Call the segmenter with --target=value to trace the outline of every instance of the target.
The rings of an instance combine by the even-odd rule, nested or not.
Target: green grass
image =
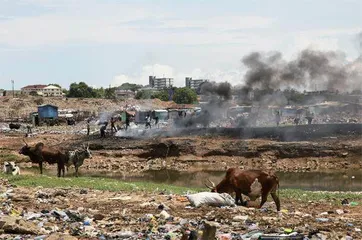
[[[154,192],[160,192],[182,194],[186,193],[187,191],[192,192],[209,191],[208,189],[204,188],[183,187],[171,185],[146,182],[126,182],[114,179],[93,177],[81,177],[77,178],[73,177],[69,178],[61,178],[37,175],[33,176],[29,175],[25,175],[15,176],[0,174],[0,177],[8,179],[10,183],[18,186],[29,187],[37,187],[41,186],[45,188],[85,188],[112,191],[123,191],[127,192],[138,191],[142,191],[151,193]],[[340,203],[341,200],[347,198],[354,201],[362,201],[362,194],[350,192],[318,192],[293,189],[282,189],[279,193],[281,199],[295,199],[306,202],[309,201],[316,201],[325,200],[331,203]]]
[[[136,191],[157,192],[176,193],[180,194],[185,193],[188,191],[197,192],[203,190],[200,188],[191,188],[169,185],[165,184],[161,184],[146,182],[126,182],[113,179],[106,178],[84,177],[74,178],[76,177],[68,178],[60,178],[43,175],[34,176],[26,175],[15,176],[0,174],[0,178],[7,178],[9,181],[11,183],[18,186],[31,187],[36,187],[41,186],[47,188],[55,188],[59,187],[64,188],[68,187],[75,188],[87,188],[100,190],[117,191]]]
[[[21,158],[23,157],[20,157],[17,155],[9,153],[0,153],[0,162],[6,162],[4,161],[10,162],[12,161],[17,162],[23,159]]]
[[[362,200],[362,194],[360,193],[348,192],[335,192],[313,191],[308,191],[297,189],[282,189],[284,190],[280,190],[280,197],[283,198],[295,199],[299,199],[302,201],[316,201],[325,200],[329,202],[336,202],[340,203],[341,200],[346,198],[355,201]]]

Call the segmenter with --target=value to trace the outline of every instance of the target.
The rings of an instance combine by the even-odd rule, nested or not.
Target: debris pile
[[[278,213],[274,211],[273,203],[266,204],[264,208],[260,209],[253,208],[252,202],[248,208],[239,206],[224,206],[220,207],[210,206],[193,207],[188,200],[187,196],[161,193],[147,194],[140,192],[119,193],[84,189],[58,188],[51,189],[43,188],[20,188],[13,186],[6,180],[2,179],[0,185],[1,191],[0,196],[2,203],[0,217],[0,238],[25,239],[157,239],[242,239],[361,239],[361,218],[355,214],[359,207],[358,203],[341,205],[334,210],[322,212],[313,211],[313,209],[332,209],[334,205],[318,202],[310,202],[305,205],[294,202],[286,203],[286,208]]]

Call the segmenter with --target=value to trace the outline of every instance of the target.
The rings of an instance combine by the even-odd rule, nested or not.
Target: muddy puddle
[[[276,172],[280,180],[280,188],[301,189],[305,190],[318,191],[362,191],[362,171],[343,171],[338,172],[335,171],[331,172]],[[225,171],[201,171],[187,172],[163,169],[164,170],[151,170],[136,174],[132,173],[112,171],[87,171],[82,169],[79,175],[82,176],[106,178],[118,179],[124,181],[140,181],[147,182],[162,183],[188,187],[204,187],[203,180],[209,179],[217,183],[222,179],[225,174]],[[56,175],[55,170],[46,170],[45,175]],[[27,169],[36,174],[38,174],[38,168],[32,167],[33,168]],[[66,176],[73,177],[74,170],[70,169]]]
[[[290,188],[317,191],[362,191],[362,171],[351,171],[349,172],[309,172],[305,173],[293,172],[278,172],[277,175],[280,179],[280,188]],[[181,186],[200,187],[204,187],[202,180],[203,180],[208,178],[217,184],[225,175],[225,171],[210,171],[188,172],[182,172],[171,170],[153,170],[151,171],[147,171],[137,176],[127,176],[126,174],[120,175],[116,173],[100,174],[102,173],[91,173],[92,176],[97,177],[103,177],[105,176],[113,178],[118,178],[127,181],[147,181],[159,183],[163,183]]]

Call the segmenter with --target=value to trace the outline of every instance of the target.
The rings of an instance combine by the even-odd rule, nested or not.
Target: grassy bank
[[[9,162],[13,161],[14,162],[20,162],[25,158],[18,156],[20,155],[16,155],[11,153],[3,152],[0,150],[0,162],[2,163],[6,161]]]
[[[192,192],[209,191],[205,188],[200,188],[184,187],[171,185],[146,182],[127,182],[106,178],[84,177],[74,178],[76,177],[68,178],[61,178],[45,176],[35,176],[27,175],[13,176],[0,174],[0,177],[8,179],[10,183],[18,186],[29,187],[36,187],[41,186],[45,188],[64,188],[68,187],[73,188],[86,188],[99,190],[116,191],[124,191],[128,192],[135,191],[143,191],[151,193],[156,192],[183,194],[187,192]],[[358,201],[362,200],[362,193],[344,192],[321,192],[307,191],[295,189],[282,189],[279,193],[281,198],[297,199],[303,201],[314,201],[325,200],[338,203],[341,200],[347,198],[351,200]]]

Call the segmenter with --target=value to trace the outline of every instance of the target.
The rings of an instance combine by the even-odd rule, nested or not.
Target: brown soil
[[[34,144],[40,141],[49,146],[59,147],[65,149],[73,149],[80,146],[84,143],[89,143],[94,155],[93,159],[87,159],[81,169],[97,169],[133,172],[137,173],[150,169],[156,169],[165,168],[186,171],[205,169],[210,170],[220,170],[235,166],[240,166],[246,168],[258,168],[287,171],[311,171],[353,169],[359,169],[362,165],[362,137],[323,139],[312,142],[280,142],[262,139],[243,140],[226,138],[186,137],[145,140],[137,140],[114,138],[103,139],[62,134],[40,134],[36,137],[25,139],[30,144]],[[80,189],[42,189],[42,191],[62,191],[66,193],[55,196],[52,201],[42,202],[37,201],[36,194],[37,189],[27,188],[15,188],[15,195],[12,200],[16,209],[37,212],[46,209],[50,210],[56,208],[77,210],[89,216],[99,214],[105,218],[95,223],[98,229],[107,232],[113,232],[127,229],[138,232],[149,229],[149,222],[140,220],[147,213],[157,215],[161,211],[156,207],[162,203],[170,208],[167,212],[175,218],[172,224],[178,224],[182,218],[198,222],[204,219],[221,223],[220,229],[226,232],[248,232],[248,224],[237,223],[232,225],[234,215],[248,215],[251,222],[258,223],[260,228],[265,232],[277,232],[284,228],[291,228],[307,234],[314,230],[327,231],[327,239],[340,239],[348,233],[356,239],[362,239],[358,228],[361,228],[362,220],[361,214],[362,206],[349,207],[331,205],[330,201],[304,202],[293,199],[282,199],[283,214],[279,215],[275,212],[275,206],[270,202],[267,212],[241,207],[229,209],[206,207],[191,210],[185,207],[187,203],[180,201],[180,196],[175,196],[141,193],[118,193],[90,190],[85,194],[80,194]],[[0,161],[4,161],[4,156],[11,154],[18,156],[17,161],[28,161],[28,158],[18,154],[18,150],[23,146],[23,135],[17,134],[1,134],[0,139]],[[326,217],[332,221],[323,223],[315,221],[319,217]],[[114,200],[109,198],[129,196],[132,198]],[[69,225],[59,226],[66,232],[70,230]],[[346,210],[341,216],[336,213],[336,209]],[[319,216],[323,212],[331,212],[326,216]]]
[[[89,142],[93,155],[93,159],[87,159],[82,169],[99,170],[108,170],[134,172],[140,172],[150,169],[157,169],[164,168],[181,171],[200,170],[222,170],[231,167],[254,168],[270,169],[276,171],[314,171],[360,169],[362,165],[362,137],[341,137],[330,139],[322,139],[311,142],[281,142],[263,139],[242,140],[219,137],[208,138],[204,137],[182,137],[141,140],[113,138],[100,139],[96,137],[84,137],[75,135],[59,134],[43,134],[25,140],[31,145],[41,141],[47,145],[64,149],[73,149]],[[20,161],[27,161],[26,157],[18,154],[18,150],[23,146],[23,135],[17,134],[0,136],[0,157],[7,154],[13,154],[18,156]]]

